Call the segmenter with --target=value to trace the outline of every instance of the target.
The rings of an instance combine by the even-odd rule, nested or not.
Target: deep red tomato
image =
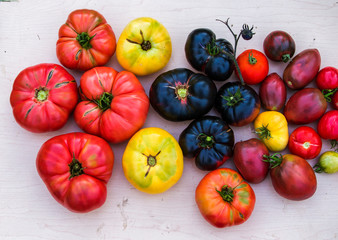
[[[317,186],[317,182],[315,173],[310,164],[304,159],[296,155],[291,154],[287,154],[282,156],[279,154],[275,154],[268,157],[271,165],[270,175],[273,186],[277,193],[281,196],[290,200],[304,200],[311,197],[315,193]]]
[[[333,96],[331,100],[332,105],[334,109],[338,110],[338,91],[336,91]]]
[[[265,55],[261,52],[257,50],[253,49],[248,49],[240,54],[237,58],[237,60],[243,79],[245,83],[250,84],[257,84],[264,80],[264,79],[267,75],[269,71],[269,66],[268,61]],[[238,77],[238,74],[236,70],[236,74]]]
[[[305,159],[312,159],[318,156],[321,151],[322,146],[322,142],[320,137],[314,129],[310,127],[306,126],[302,126],[297,128],[290,134],[288,145],[289,149],[291,153],[299,156]]]
[[[226,168],[221,168],[208,173],[200,182],[196,189],[195,198],[197,205],[203,217],[213,226],[221,228],[240,224],[246,221],[250,216],[254,208],[256,199],[254,191],[249,184],[244,181],[240,174],[233,170]]]
[[[103,205],[106,199],[107,193],[106,185],[111,176],[114,162],[114,154],[109,144],[101,138],[84,133],[69,133],[51,138],[42,145],[37,155],[36,164],[37,170],[49,191],[56,201],[71,211],[78,212],[89,212]]]
[[[68,119],[69,115],[75,107],[78,101],[78,95],[77,84],[73,76],[71,76],[62,66],[55,64],[39,64],[25,69],[19,73],[14,82],[12,91],[10,97],[10,101],[15,119],[20,126],[31,132],[42,132],[53,131],[59,129],[65,125]]]
[[[320,119],[318,123],[317,128],[318,133],[323,139],[338,140],[338,110],[332,110],[327,112],[320,118]]]
[[[80,80],[80,89],[82,100],[76,107],[74,113],[74,117],[77,124],[86,132],[102,137],[110,142],[117,143],[125,140],[129,138],[138,130],[142,127],[146,119],[149,107],[149,100],[141,84],[134,74],[126,71],[118,72],[112,68],[108,67],[96,67],[84,73]]]
[[[106,21],[104,17],[99,13],[93,10],[83,9],[73,11],[68,17],[66,23],[61,26],[59,30],[59,38],[56,45],[56,51],[59,61],[66,67],[72,69],[87,70],[97,66],[101,66],[106,64],[115,52],[116,46],[116,40],[115,35],[110,25]]]
[[[336,68],[332,67],[325,67],[319,71],[316,77],[316,83],[319,89],[323,90],[325,89],[330,90],[338,88],[338,71]]]

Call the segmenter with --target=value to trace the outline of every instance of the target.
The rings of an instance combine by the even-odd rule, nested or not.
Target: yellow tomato
[[[116,56],[118,61],[123,68],[137,75],[144,76],[156,72],[164,67],[168,62],[171,56],[172,48],[171,39],[168,32],[164,26],[156,20],[148,17],[141,17],[130,22],[126,27],[121,34],[117,44]]]
[[[138,131],[129,141],[123,155],[122,162],[123,170],[126,178],[134,187],[143,192],[154,194],[163,192],[169,189],[179,180],[182,175],[183,169],[183,153],[178,143],[173,136],[166,131],[160,128],[145,128]]]
[[[265,111],[258,115],[254,122],[255,131],[259,136],[266,146],[270,151],[281,151],[285,149],[288,143],[289,138],[287,121],[283,114],[279,112],[275,111]]]

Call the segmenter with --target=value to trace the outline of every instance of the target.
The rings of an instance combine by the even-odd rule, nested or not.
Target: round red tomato
[[[297,128],[290,134],[288,146],[291,153],[299,156],[305,159],[312,159],[318,156],[321,151],[322,146],[322,142],[320,137],[314,129],[310,127],[306,126],[302,126]]]
[[[149,107],[149,100],[141,84],[134,74],[126,71],[118,72],[112,68],[108,67],[96,67],[84,73],[80,80],[80,89],[82,100],[76,107],[74,113],[74,117],[77,124],[86,132],[102,137],[110,142],[117,143],[128,139],[138,130],[142,127],[146,119]]]
[[[243,78],[244,82],[248,84],[257,84],[264,80],[264,79],[267,75],[269,71],[269,66],[268,61],[265,55],[261,52],[257,50],[253,49],[248,49],[242,53],[237,57],[237,61]],[[238,73],[236,70],[236,74],[238,77]]]
[[[25,69],[19,73],[14,82],[12,91],[10,97],[10,101],[15,119],[20,126],[31,132],[41,132],[54,131],[59,129],[65,125],[71,112],[73,111],[78,101],[78,95],[77,84],[73,76],[71,76],[62,66],[55,64],[39,64]]]
[[[114,154],[109,144],[101,138],[84,133],[69,133],[51,138],[42,145],[38,153],[36,161],[37,171],[51,194],[55,199],[58,202],[71,211],[78,212],[89,212],[103,205],[106,199],[107,193],[106,185],[111,176],[114,162]]]
[[[197,205],[203,217],[213,226],[221,228],[240,224],[246,221],[250,216],[254,208],[256,199],[254,191],[248,183],[244,181],[240,174],[232,169],[222,168],[223,169],[218,169],[208,173],[200,182],[196,189],[195,198]]]
[[[331,90],[337,88],[338,88],[338,71],[336,68],[332,67],[325,67],[319,71],[316,77],[316,83],[319,89],[324,90],[324,89]]]
[[[338,110],[332,110],[327,112],[320,118],[320,119],[318,123],[317,128],[318,133],[323,139],[338,140]]]
[[[106,21],[104,17],[99,13],[94,10],[82,9],[73,11],[68,17],[66,23],[61,26],[59,30],[59,38],[56,45],[56,50],[57,56],[62,65],[71,69],[87,70],[97,66],[101,66],[106,64],[115,52],[116,46],[116,40],[115,35],[110,25]]]
[[[317,182],[315,173],[310,164],[304,159],[296,155],[290,154],[286,154],[282,156],[279,154],[275,154],[267,157],[271,165],[270,175],[273,186],[277,193],[281,196],[290,200],[304,200],[311,197],[315,193],[317,186]]]

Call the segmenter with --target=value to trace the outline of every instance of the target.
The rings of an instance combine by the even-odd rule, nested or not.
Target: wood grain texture
[[[256,35],[249,41],[240,40],[238,52],[251,48],[263,51],[262,43],[267,34],[278,29],[289,32],[296,42],[296,54],[307,48],[318,48],[322,57],[322,66],[337,66],[338,40],[338,2],[334,0],[318,1],[314,0],[256,1],[245,0],[233,1],[216,0],[212,1],[174,0],[170,1],[138,0],[124,1],[120,0],[52,1],[22,0],[15,2],[0,2],[0,151],[1,155],[0,180],[0,239],[170,239],[235,239],[262,240],[293,239],[338,239],[338,174],[329,175],[317,174],[318,186],[317,191],[312,198],[299,202],[290,201],[282,198],[274,191],[269,176],[263,183],[252,185],[256,193],[257,201],[254,212],[248,221],[241,225],[225,229],[217,229],[208,224],[201,216],[194,200],[194,192],[197,185],[206,172],[198,170],[191,159],[185,159],[185,166],[182,178],[175,186],[165,193],[157,195],[148,195],[133,188],[123,175],[121,160],[126,142],[112,146],[116,160],[112,177],[108,185],[108,195],[106,203],[101,208],[87,214],[77,214],[70,212],[57,203],[50,195],[37,173],[35,165],[36,155],[42,143],[53,136],[80,130],[71,118],[63,129],[55,132],[40,134],[35,134],[25,131],[15,122],[9,102],[9,97],[14,79],[23,68],[44,62],[58,63],[55,50],[59,27],[63,24],[71,11],[82,8],[95,9],[101,13],[112,27],[117,38],[129,21],[137,17],[150,16],[160,21],[168,30],[172,38],[173,52],[168,65],[158,73],[139,78],[147,93],[154,79],[162,72],[180,67],[191,68],[185,58],[184,46],[187,35],[195,28],[205,27],[213,30],[217,36],[226,38],[233,42],[232,38],[224,25],[214,20],[217,18],[225,20],[229,17],[235,31],[239,31],[244,23],[255,26]],[[151,107],[144,127],[160,127],[170,132],[176,139],[189,122],[173,123],[162,119]],[[240,128],[234,128],[236,141],[245,140],[255,136],[251,125]],[[276,72],[281,75],[286,65],[270,62],[270,72]],[[122,70],[114,56],[107,65]],[[81,72],[70,71],[79,82]],[[223,166],[234,168],[232,160],[228,160]],[[324,141],[323,151],[329,149],[328,141]],[[289,125],[290,132],[297,126]],[[210,114],[217,115],[213,109]],[[216,83],[219,88],[223,83]],[[289,90],[288,97],[293,93]],[[311,160],[312,165],[317,161]],[[316,123],[309,125],[315,127]]]

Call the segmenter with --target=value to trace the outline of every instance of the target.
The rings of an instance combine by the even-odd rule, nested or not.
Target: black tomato
[[[188,35],[185,46],[185,51],[186,57],[191,66],[195,69],[203,72],[209,77],[213,80],[218,81],[224,81],[228,79],[233,72],[235,66],[231,57],[234,53],[233,47],[230,42],[224,39],[216,39],[215,35],[212,31],[208,29],[201,28],[193,31]]]
[[[215,103],[215,107],[217,111],[221,114],[222,119],[226,121],[229,125],[238,126],[243,126],[248,124],[256,118],[260,111],[261,103],[258,95],[253,88],[247,85],[244,85],[239,82],[228,82],[223,85],[219,90],[216,97]]]
[[[163,73],[155,79],[151,86],[149,94],[150,102],[153,108],[164,118],[171,121],[182,121],[195,119],[204,115],[210,111],[214,104],[217,89],[215,83],[205,75],[196,73],[184,68],[177,68]]]
[[[191,158],[195,158],[195,164],[199,169],[209,171],[217,169],[220,166],[233,155],[234,135],[233,130],[229,127],[227,123],[218,117],[214,116],[205,116],[201,118],[193,121],[189,125],[180,135],[179,139],[179,143],[183,153],[184,157]]]

